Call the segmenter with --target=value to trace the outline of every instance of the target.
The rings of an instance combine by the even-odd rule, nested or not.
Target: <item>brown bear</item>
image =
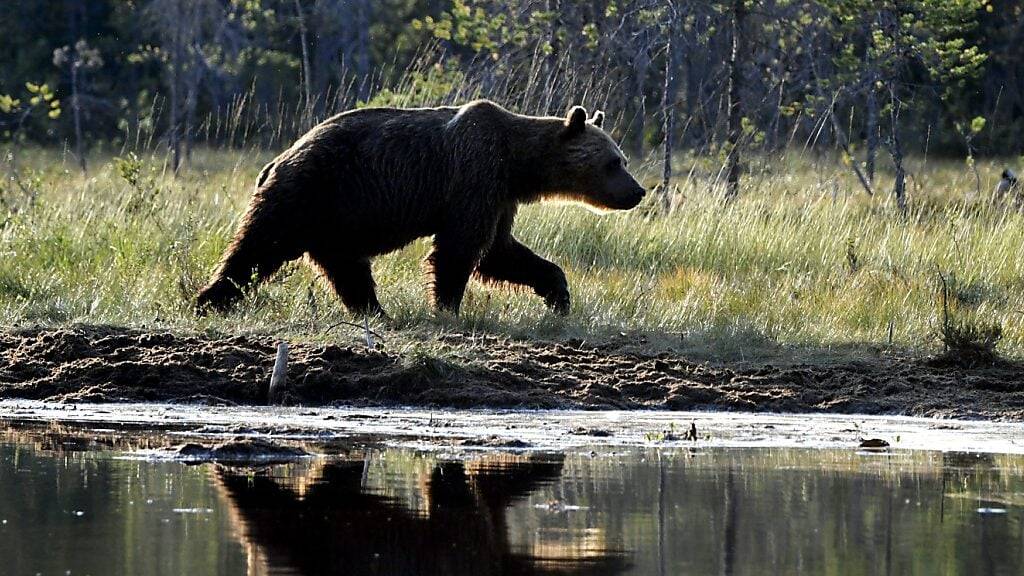
[[[530,287],[555,311],[565,314],[571,304],[564,271],[517,241],[511,233],[518,205],[548,198],[570,199],[606,209],[630,209],[638,204],[646,192],[626,170],[626,157],[601,127],[604,115],[599,111],[590,119],[583,107],[573,107],[565,118],[526,116],[513,113],[485,99],[456,107],[414,109],[368,108],[341,113],[314,127],[261,171],[248,209],[211,282],[198,296],[197,311],[228,308],[251,282],[266,280],[285,262],[308,254],[351,312],[383,315],[371,273],[371,258],[400,248],[421,237],[433,236],[433,248],[427,259],[433,273],[433,297],[437,307],[458,313],[468,279],[475,273],[482,280]]]

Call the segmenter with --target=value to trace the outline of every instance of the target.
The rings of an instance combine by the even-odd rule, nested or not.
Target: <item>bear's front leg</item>
[[[570,310],[570,297],[566,276],[559,266],[539,256],[512,237],[497,239],[477,268],[477,273],[484,281],[502,282],[527,286],[544,299],[547,306],[559,314],[566,315]]]
[[[479,260],[482,249],[481,243],[468,238],[438,234],[435,238],[432,251],[426,259],[433,275],[433,298],[436,308],[458,314],[468,280]]]

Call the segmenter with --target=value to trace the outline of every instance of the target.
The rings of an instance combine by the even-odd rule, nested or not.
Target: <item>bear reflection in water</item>
[[[550,574],[606,575],[619,574],[629,566],[622,554],[589,549],[585,555],[567,554],[560,558],[546,550],[543,557],[513,550],[509,541],[506,511],[514,503],[561,476],[561,460],[508,457],[485,463],[440,462],[424,477],[424,511],[412,510],[400,500],[364,490],[365,466],[363,461],[332,462],[316,471],[314,479],[305,478],[292,487],[267,474],[254,475],[222,468],[216,474],[235,528],[248,553],[249,575],[273,574],[504,575]]]

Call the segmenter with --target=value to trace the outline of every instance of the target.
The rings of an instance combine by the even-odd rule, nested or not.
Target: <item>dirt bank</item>
[[[445,335],[437,342],[441,350],[452,349],[454,361],[352,347],[292,343],[283,403],[533,408],[637,408],[886,414],[1024,420],[1024,366],[1014,363],[972,368],[953,367],[925,359],[880,353],[825,362],[760,364],[747,362],[730,365],[694,362],[672,353],[647,354],[613,344],[592,345],[581,342],[520,342],[488,336]],[[214,337],[100,327],[75,327],[66,329],[28,329],[0,333],[0,398],[27,398],[67,402],[154,401],[265,404],[276,344],[270,337]]]

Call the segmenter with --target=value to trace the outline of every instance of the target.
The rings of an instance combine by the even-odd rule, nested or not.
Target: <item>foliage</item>
[[[39,112],[50,120],[56,120],[60,118],[62,110],[60,101],[48,84],[38,84],[30,82],[25,82],[25,94],[17,98],[9,94],[0,94],[0,127],[4,128],[3,136],[14,140],[27,119],[35,112]]]
[[[49,146],[77,136],[95,147],[143,143],[147,146],[239,145],[239,133],[260,133],[262,146],[276,147],[300,135],[310,124],[333,113],[362,104],[433,103],[467,95],[460,83],[471,78],[477,95],[528,105],[533,113],[561,112],[577,102],[608,109],[611,129],[633,154],[644,155],[663,141],[660,102],[673,102],[680,117],[673,125],[681,148],[715,155],[723,152],[725,66],[731,47],[731,2],[616,0],[580,3],[560,0],[156,0],[55,3],[44,0],[13,0],[0,21],[0,94],[14,94],[26,81],[43,82],[64,95],[73,80],[62,73],[77,56],[83,72],[77,135],[74,117],[26,117],[24,135]],[[1024,18],[1020,4],[1011,0],[809,0],[778,2],[746,0],[748,53],[739,55],[743,72],[743,146],[770,152],[795,143],[826,149],[838,135],[819,119],[826,108],[847,119],[849,148],[873,147],[867,97],[885,100],[876,112],[885,118],[886,106],[897,106],[908,151],[941,149],[983,155],[1024,152],[1024,93],[1016,80],[1024,76],[1015,34]],[[680,52],[675,95],[664,96],[668,36],[673,35]],[[968,144],[953,127],[981,116],[990,125]],[[410,96],[396,86],[417,73]],[[229,121],[236,129],[217,130]],[[439,64],[441,76],[427,70]]]

